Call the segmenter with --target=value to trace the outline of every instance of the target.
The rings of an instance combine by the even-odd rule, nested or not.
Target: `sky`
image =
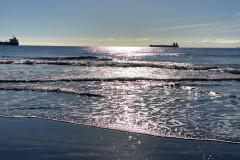
[[[152,44],[171,44],[176,41],[182,47],[240,47],[240,0],[0,0],[0,40],[4,41],[10,38],[14,35],[19,39],[21,45],[37,45],[70,46],[139,46],[146,47]]]

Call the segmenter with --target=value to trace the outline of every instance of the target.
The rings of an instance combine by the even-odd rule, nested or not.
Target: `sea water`
[[[165,137],[170,137],[186,139],[209,140],[233,143],[240,143],[240,49],[208,48],[161,48],[139,47],[79,47],[21,46],[0,46],[0,116],[18,118],[38,118],[84,125],[150,135]]]

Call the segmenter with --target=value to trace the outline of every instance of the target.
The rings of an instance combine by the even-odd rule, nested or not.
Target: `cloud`
[[[199,42],[204,43],[208,43],[213,41],[210,39],[205,39]]]
[[[240,43],[240,39],[204,39],[197,42],[202,43],[211,43],[226,44],[235,44]]]
[[[166,27],[162,27],[151,29],[153,31],[168,30],[184,29],[193,28],[203,27],[214,26],[222,24],[223,23],[208,23],[204,24],[195,24],[189,25],[175,26]]]
[[[229,44],[233,44],[240,43],[240,39],[217,39],[213,42],[218,43],[222,43]]]
[[[102,42],[109,41],[116,41],[116,39],[109,37],[105,38],[99,38],[96,40]]]
[[[109,37],[105,38],[98,38],[97,41],[102,42],[111,42],[115,41],[116,43],[116,41],[120,42],[124,41],[123,42],[125,41],[126,42],[142,42],[149,41],[152,39],[144,38],[114,38]]]
[[[140,39],[135,39],[135,41],[149,41],[151,39],[145,38],[138,38]]]

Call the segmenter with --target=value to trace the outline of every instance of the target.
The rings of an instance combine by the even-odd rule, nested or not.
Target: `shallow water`
[[[50,47],[20,46],[16,47],[0,46],[0,100],[1,104],[0,111],[0,117],[33,117],[74,123],[145,134],[167,137],[190,139],[209,140],[240,143],[240,92],[240,49],[234,49],[206,48],[202,49],[194,48],[150,48],[128,47]]]

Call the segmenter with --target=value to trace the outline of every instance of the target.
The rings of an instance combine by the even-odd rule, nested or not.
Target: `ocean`
[[[35,118],[90,126],[114,130],[164,137],[233,143],[240,143],[240,48],[161,48],[139,47],[77,47],[45,46],[0,46],[0,118]]]

